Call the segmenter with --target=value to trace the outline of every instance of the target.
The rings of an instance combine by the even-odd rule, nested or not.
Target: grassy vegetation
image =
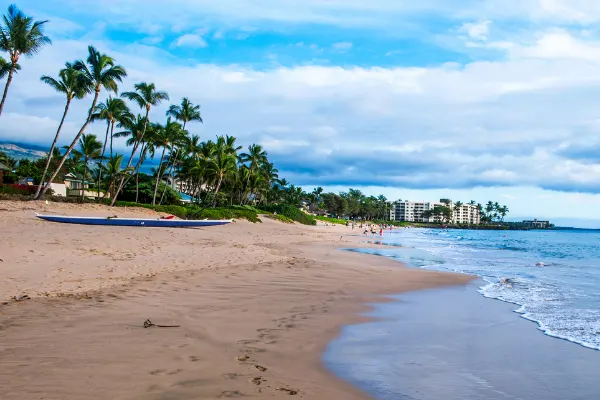
[[[271,213],[265,213],[264,216],[271,219],[284,223],[291,224],[295,223],[294,222],[293,220],[283,215],[279,214],[275,215]]]
[[[293,206],[284,204],[277,205],[268,205],[260,207],[267,212],[271,214],[275,212],[279,215],[283,215],[289,219],[300,223],[306,225],[316,225],[316,219],[312,216],[305,213],[301,211],[297,208]]]
[[[340,224],[345,225],[347,222],[348,221],[344,219],[332,218],[320,216],[315,216],[314,218],[317,220],[329,223],[336,224]]]

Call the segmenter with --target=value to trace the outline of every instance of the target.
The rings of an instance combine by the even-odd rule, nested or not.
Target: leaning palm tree
[[[83,159],[83,173],[81,193],[81,201],[83,201],[85,196],[85,184],[86,176],[88,169],[90,161],[100,158],[101,153],[100,152],[102,148],[102,143],[98,141],[96,136],[92,134],[83,134],[79,141],[79,149],[74,149],[73,154]]]
[[[34,21],[32,17],[28,17],[16,7],[13,3],[8,8],[7,14],[3,16],[3,20],[0,26],[0,50],[8,53],[9,56],[7,78],[2,98],[0,102],[0,114],[1,116],[9,89],[14,73],[21,68],[18,63],[21,55],[28,57],[35,56],[46,44],[51,44],[51,40],[43,33],[45,25],[48,21]],[[6,66],[0,69],[6,70]]]
[[[171,105],[166,114],[174,118],[178,121],[182,122],[184,131],[186,128],[187,122],[191,122],[196,121],[203,122],[200,112],[200,105],[195,105],[187,98],[183,98],[180,106],[175,105]]]
[[[183,128],[174,130],[173,135],[171,139],[171,150],[168,161],[166,165],[165,172],[168,168],[169,170],[167,181],[173,183],[175,178],[174,179],[173,173],[178,162],[184,155],[186,150],[186,147],[188,140],[187,132]],[[161,197],[159,204],[162,204],[167,188],[167,185],[165,185],[162,192]]]
[[[41,81],[47,84],[56,91],[66,96],[66,103],[61,121],[60,122],[54,140],[48,153],[48,156],[41,180],[34,197],[37,199],[43,186],[44,179],[47,173],[55,149],[71,103],[73,99],[82,99],[89,93],[91,88],[82,80],[80,72],[74,68],[73,64],[67,62],[64,68],[59,71],[59,78],[57,79],[47,76],[42,76]]]
[[[138,148],[142,142],[148,125],[150,111],[152,107],[158,105],[165,100],[169,100],[169,97],[167,93],[162,91],[157,91],[154,83],[147,84],[149,83],[142,82],[134,85],[135,91],[125,92],[121,94],[121,97],[125,98],[137,104],[141,109],[145,111],[144,127],[141,136],[141,140],[136,142],[133,146],[132,152],[127,164],[126,169],[130,167]],[[123,176],[120,181],[117,190],[117,194],[121,191],[125,183],[125,176]],[[114,196],[111,202],[111,206],[113,206],[117,196]]]
[[[92,88],[95,94],[85,122],[63,156],[58,167],[54,172],[48,182],[44,187],[40,195],[42,197],[60,170],[92,119],[93,114],[102,88],[116,93],[118,90],[117,82],[121,82],[127,74],[124,68],[115,64],[114,59],[107,55],[99,53],[94,47],[88,46],[88,54],[87,63],[80,60],[75,62],[74,68],[81,72],[82,85]]]

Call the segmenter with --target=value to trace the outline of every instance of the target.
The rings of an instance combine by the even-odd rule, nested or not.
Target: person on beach
[[[381,227],[380,232],[380,237],[384,236],[383,235],[383,230]]]

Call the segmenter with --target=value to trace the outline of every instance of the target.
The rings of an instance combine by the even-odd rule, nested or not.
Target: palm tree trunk
[[[164,147],[163,150],[160,161],[156,179],[153,197],[152,206],[155,206],[155,202],[157,194],[159,181],[161,176],[162,163],[164,159],[164,156],[166,151],[166,147]]]
[[[176,153],[173,163],[171,165],[170,171],[168,177],[169,175],[169,179],[173,180],[173,170],[177,162],[179,153]],[[162,204],[167,188],[167,185],[165,185],[165,187],[163,190],[160,201],[159,200],[159,205]]]
[[[87,169],[88,161],[87,156],[84,160],[83,175],[81,193],[81,200],[82,204],[84,202],[85,188],[85,182]]]
[[[138,203],[139,193],[139,171],[144,158],[145,158],[146,147],[146,143],[144,142],[140,151],[140,158],[134,170],[136,177],[136,193],[135,202]]]
[[[68,97],[67,100],[63,115],[53,142],[49,151],[48,156],[44,170],[41,179],[40,183],[38,187],[34,196],[34,199],[38,199],[44,183],[44,179],[48,171],[50,163],[52,159],[53,152],[56,147],[57,142],[63,125],[69,110],[70,104],[72,99]]]
[[[213,207],[216,206],[217,195],[220,189],[221,183],[222,185],[223,175],[221,174],[220,173],[218,182],[214,192],[213,205]]]
[[[14,72],[16,68],[16,62],[13,62],[9,71],[7,79],[4,90],[2,99],[0,103],[0,116],[1,116],[7,96],[9,87],[12,81]]]
[[[139,140],[135,142],[132,152],[125,169],[126,171],[130,167],[134,156],[139,146],[142,142],[144,138],[147,129],[149,114],[150,109],[146,108],[146,114],[145,118],[143,131],[141,136]],[[116,201],[116,199],[123,187],[127,183],[125,180],[127,176],[123,176],[120,180],[118,187],[113,198],[112,198],[110,206],[113,206]],[[139,165],[142,158],[141,156],[137,164]]]
[[[40,194],[40,198],[42,198],[52,182],[58,174],[75,146],[77,142],[89,124],[93,115],[93,111],[96,106],[100,92],[100,88],[96,88],[94,99],[92,105],[89,110],[88,116],[86,121],[80,130],[63,156],[57,168],[51,176],[47,183]]]
[[[116,121],[113,120],[111,124],[110,141],[110,156],[112,159],[113,155],[113,142],[114,126]]]
[[[101,155],[100,159],[99,174],[98,180],[97,195],[97,202],[99,203],[101,199],[100,198],[100,187],[102,176],[102,161],[103,161],[106,148],[107,144],[110,125],[110,120],[108,120],[107,123],[107,127],[105,137],[105,141],[104,141]]]

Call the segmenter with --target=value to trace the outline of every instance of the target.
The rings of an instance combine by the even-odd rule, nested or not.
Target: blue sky
[[[138,81],[150,81],[170,93],[173,103],[185,96],[202,105],[204,123],[189,128],[206,139],[222,133],[236,136],[244,146],[254,142],[263,144],[286,178],[309,189],[318,185],[333,189],[358,187],[369,193],[383,193],[390,199],[434,200],[443,197],[484,202],[490,199],[509,205],[512,217],[564,218],[565,222],[600,227],[600,103],[600,3],[581,0],[422,0],[418,2],[395,0],[174,0],[167,3],[156,0],[120,0],[89,2],[74,0],[22,0],[16,5],[38,19],[49,19],[48,32],[54,43],[34,59],[21,61],[23,69],[15,79],[0,127],[0,139],[39,144],[50,143],[61,114],[64,100],[38,81],[42,74],[54,75],[64,62],[84,57],[89,44],[114,57],[130,74],[120,89],[129,90]],[[88,99],[75,103],[62,140],[68,141],[83,121]],[[151,118],[161,121],[167,104],[154,110]],[[95,123],[89,131],[101,135],[104,126]],[[0,0],[2,10],[10,3]]]

